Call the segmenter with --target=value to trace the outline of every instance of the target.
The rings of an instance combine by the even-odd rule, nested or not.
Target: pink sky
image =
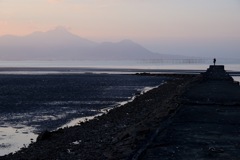
[[[26,0],[22,1],[10,0],[0,0],[0,35],[10,34],[17,35],[24,35],[29,34],[35,31],[46,31],[57,26],[64,26],[74,33],[86,38],[97,41],[116,41],[127,38],[147,45],[154,50],[159,51],[156,41],[164,41],[168,42],[185,41],[183,42],[200,41],[240,40],[240,0]]]

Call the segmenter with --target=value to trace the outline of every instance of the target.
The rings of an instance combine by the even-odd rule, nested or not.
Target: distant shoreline
[[[186,69],[145,69],[125,68],[113,68],[87,67],[0,67],[0,74],[52,74],[96,74],[105,74],[130,74],[141,73],[145,73],[170,74],[199,74],[204,72],[206,70]],[[240,76],[240,71],[228,71],[228,73],[232,76]]]

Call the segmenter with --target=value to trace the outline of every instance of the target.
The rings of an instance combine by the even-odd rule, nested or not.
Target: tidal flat
[[[38,134],[45,130],[52,131],[58,128],[65,127],[76,124],[79,119],[84,120],[88,117],[93,117],[97,115],[105,113],[109,109],[116,107],[127,102],[137,95],[144,91],[148,90],[165,82],[169,78],[163,77],[145,76],[109,74],[63,74],[23,75],[19,74],[17,75],[0,75],[0,146],[1,150],[0,154],[4,155],[18,150],[27,147],[30,143],[35,141]]]
[[[155,126],[159,121],[155,120],[156,116],[161,119],[165,117],[177,104],[171,102],[168,106],[164,104],[171,99],[177,94],[180,87],[193,77],[192,75],[167,75],[172,78],[166,78],[166,75],[151,75],[150,77],[145,75],[137,75],[136,79],[147,78],[165,78],[163,85],[160,85],[156,88],[151,90],[144,94],[137,94],[136,98],[131,102],[125,104],[120,107],[117,107],[109,111],[108,113],[76,126],[56,130],[52,132],[43,132],[38,138],[36,142],[31,144],[28,148],[23,148],[15,154],[1,157],[4,159],[80,159],[102,159],[111,158],[111,156],[119,157],[122,149],[124,154],[131,154],[136,147],[135,144],[141,143],[145,138],[145,136],[136,137],[136,142],[128,141],[128,136],[132,136],[135,131],[146,134],[151,132],[151,128]],[[118,144],[126,142],[126,148],[124,144]],[[151,123],[145,124],[146,120]],[[117,145],[123,146],[120,149]],[[157,82],[163,82],[162,80]],[[114,152],[118,151],[118,153]]]

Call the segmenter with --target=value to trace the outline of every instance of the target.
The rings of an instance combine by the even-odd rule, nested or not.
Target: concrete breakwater
[[[208,159],[216,159],[220,160],[231,159],[240,159],[239,152],[240,136],[239,138],[240,128],[240,88],[239,83],[234,81],[224,69],[224,66],[211,66],[208,70],[199,77],[197,81],[193,82],[186,88],[185,92],[181,95],[179,100],[180,104],[174,115],[158,126],[161,130],[155,135],[153,139],[141,154],[138,154],[137,158],[147,160],[160,159],[164,160],[171,159],[175,160],[184,159],[193,159],[197,160]],[[167,126],[163,129],[160,127],[167,123]]]
[[[235,82],[231,76],[224,70],[224,66],[210,66],[210,67],[204,74],[203,72],[201,78],[198,83],[192,84],[192,87],[188,88],[188,92],[185,93],[182,98],[186,103],[203,104],[216,104],[227,105],[240,104],[240,89],[239,82]]]

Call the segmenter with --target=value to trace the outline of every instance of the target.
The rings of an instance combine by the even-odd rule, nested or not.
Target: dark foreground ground
[[[233,82],[232,78],[223,70],[223,66],[211,66],[209,70],[203,75],[199,76],[198,80],[188,85],[187,89],[180,97],[181,104],[175,112],[175,115],[169,118],[159,126],[159,130],[147,147],[139,154],[138,159],[151,160],[159,159],[166,160],[170,159],[175,160],[208,160],[210,159],[225,160],[229,159],[234,160],[239,160],[240,158],[239,151],[240,153],[240,87],[238,83]],[[163,128],[164,124],[166,124],[166,128]]]
[[[226,79],[213,78],[206,76],[182,76],[178,75],[176,79],[171,81],[143,95],[137,97],[134,101],[123,106],[112,110],[109,113],[78,126],[63,129],[53,132],[40,135],[37,142],[32,144],[29,148],[23,149],[14,155],[10,155],[0,158],[1,159],[68,159],[134,159],[142,159],[164,159],[184,160],[201,159],[240,159],[239,153],[240,151],[240,117],[240,89],[238,84],[234,83],[228,75]],[[218,77],[222,77],[220,72]]]
[[[171,123],[167,128],[157,135],[153,142],[148,147],[143,154],[139,159],[150,160],[159,160],[157,159],[166,160],[172,159],[175,160],[208,160],[210,159],[225,160],[229,159],[234,160],[240,160],[240,116],[240,106],[222,106],[218,105],[214,106],[204,105],[183,105],[180,109],[174,118],[171,119]]]

